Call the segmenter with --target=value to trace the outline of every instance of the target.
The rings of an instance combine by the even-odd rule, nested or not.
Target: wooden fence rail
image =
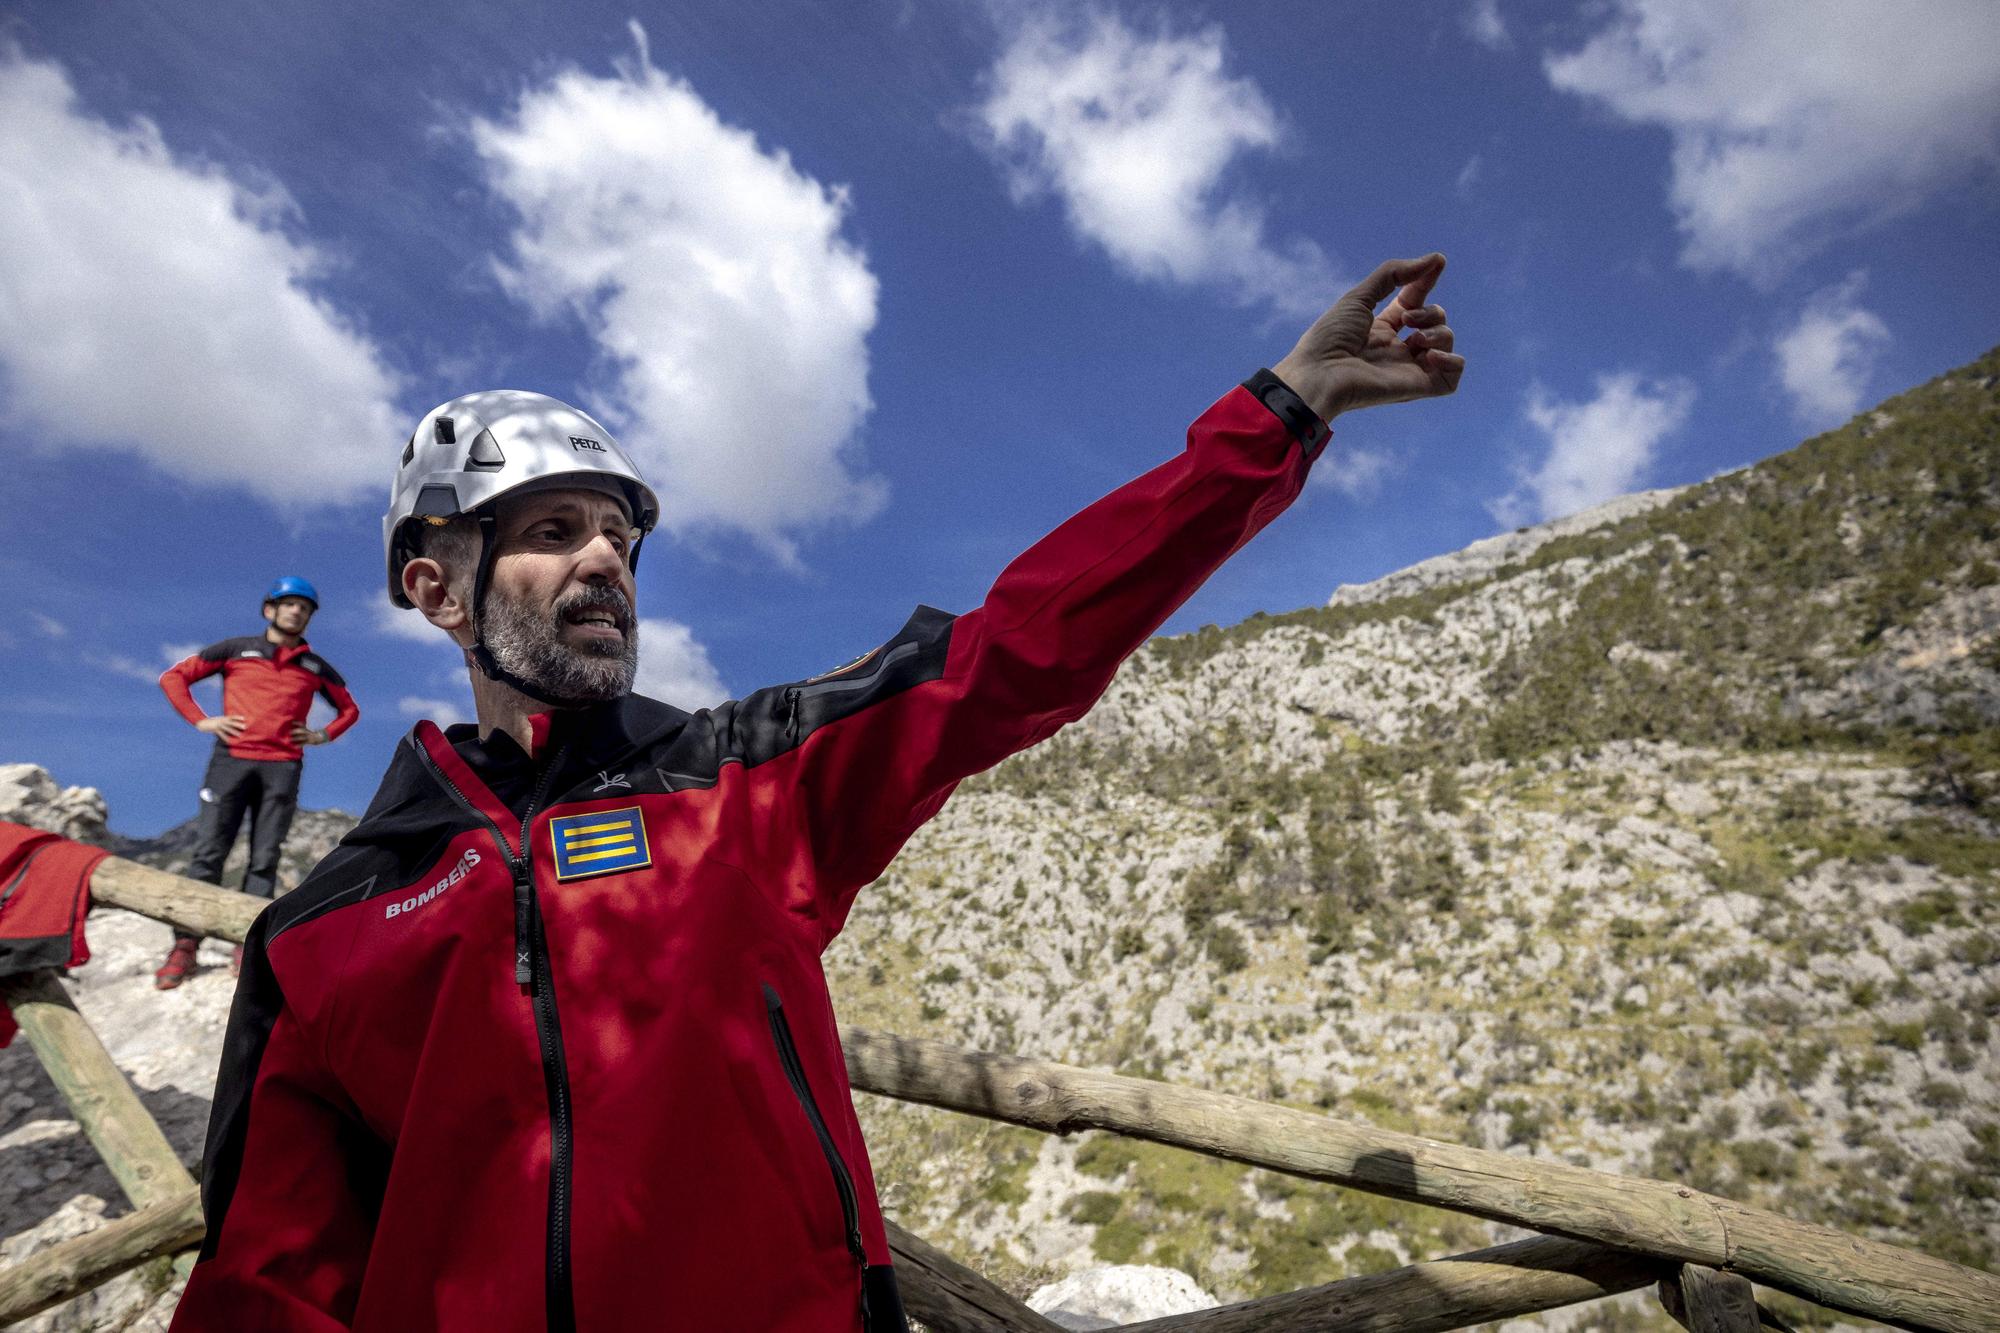
[[[117,1218],[87,1233],[38,1251],[20,1263],[0,1271],[0,1328],[74,1298],[143,1263],[192,1249],[200,1243],[205,1231],[199,1192],[191,1187],[171,1199]]]
[[[1991,1333],[2000,1304],[2000,1278],[1917,1252],[1787,1218],[1682,1186],[1446,1143],[1235,1096],[1011,1056],[964,1050],[944,1043],[842,1027],[851,1084],[862,1090],[1057,1133],[1103,1129],[1260,1167],[1623,1249],[1729,1271],[1833,1308],[1906,1328]]]
[[[94,902],[133,911],[173,926],[178,932],[199,936],[214,936],[240,944],[267,900],[196,881],[120,857],[108,857],[92,873],[90,888]]]
[[[1513,1318],[1639,1289],[1671,1275],[1675,1266],[1666,1260],[1624,1253],[1568,1238],[1536,1237],[1482,1250],[1233,1305],[1126,1325],[1119,1333],[1312,1333],[1336,1329],[1344,1333],[1440,1333]]]
[[[62,981],[50,971],[35,971],[0,981],[0,991],[40,1062],[133,1206],[143,1208],[192,1188],[195,1183],[131,1085],[73,1003]]]
[[[1513,1317],[1658,1283],[1669,1312],[1700,1333],[1746,1333],[1758,1319],[1747,1278],[1848,1313],[1911,1329],[1966,1333],[1999,1327],[2000,1277],[1671,1184],[1449,1144],[1244,1098],[843,1026],[850,1081],[859,1090],[1054,1132],[1098,1128],[1310,1179],[1506,1222],[1549,1234],[1529,1240],[1227,1307],[1128,1326],[1136,1333],[1295,1333],[1335,1327],[1379,1333],[1430,1333]],[[139,1211],[0,1272],[0,1324],[46,1308],[147,1260],[191,1246],[202,1233],[198,1194],[142,1106],[52,974],[8,982],[24,1032]],[[979,1275],[891,1223],[891,1244],[913,1314],[939,1333],[1050,1333],[1056,1326]],[[99,865],[90,885],[97,902],[143,913],[188,933],[241,941],[264,902],[114,857]]]

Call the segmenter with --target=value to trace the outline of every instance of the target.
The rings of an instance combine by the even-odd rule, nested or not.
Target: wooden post
[[[1234,1161],[1624,1249],[1729,1270],[1822,1305],[1907,1328],[1990,1333],[2000,1301],[2000,1278],[1916,1252],[1786,1218],[1682,1186],[1439,1142],[1249,1099],[1021,1058],[962,1050],[942,1043],[842,1028],[850,1077],[855,1088],[1053,1132],[1106,1129]]]
[[[104,859],[92,874],[90,886],[93,901],[133,911],[166,923],[185,934],[217,937],[241,944],[257,914],[269,904],[267,900],[223,889],[115,856]]]
[[[0,1272],[0,1328],[79,1296],[127,1270],[198,1244],[205,1231],[199,1193],[191,1188],[160,1202],[112,1221],[88,1233],[49,1247]]]
[[[1474,1252],[1243,1303],[1124,1326],[1120,1333],[1307,1333],[1337,1328],[1344,1333],[1442,1333],[1635,1290],[1671,1274],[1673,1266],[1663,1261],[1564,1238],[1538,1237]]]
[[[0,989],[19,1026],[88,1137],[133,1205],[142,1209],[177,1197],[195,1184],[128,1081],[71,1000],[61,981],[50,971],[36,971],[0,981]]]
[[[986,1279],[904,1229],[884,1219],[905,1304],[910,1315],[935,1333],[1062,1333],[1061,1328]]]
[[[1758,1333],[1762,1314],[1751,1283],[1739,1275],[1685,1263],[1673,1274],[1659,1283],[1659,1298],[1670,1315],[1692,1333]]]

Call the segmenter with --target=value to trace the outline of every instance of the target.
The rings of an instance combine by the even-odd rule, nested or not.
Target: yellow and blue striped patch
[[[558,817],[549,822],[557,879],[563,881],[647,867],[652,863],[641,810],[637,807]]]

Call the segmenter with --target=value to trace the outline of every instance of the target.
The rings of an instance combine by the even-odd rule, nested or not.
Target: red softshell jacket
[[[245,728],[225,747],[234,758],[249,760],[298,760],[303,748],[289,737],[292,724],[305,722],[315,693],[324,695],[338,712],[325,728],[329,741],[346,731],[359,718],[359,710],[339,673],[305,643],[282,648],[261,635],[227,639],[208,646],[166,669],[158,683],[176,710],[193,725],[208,716],[192,698],[192,683],[218,672],[223,673],[223,713],[245,717]]]
[[[980,608],[960,617],[922,607],[893,639],[847,668],[690,714],[636,696],[552,716],[535,737],[534,778],[503,802],[464,759],[481,747],[473,728],[420,725],[399,747],[381,791],[359,825],[304,883],[257,919],[232,1012],[204,1162],[207,1234],[174,1330],[719,1330],[796,1333],[904,1328],[879,1209],[820,961],[857,895],[964,779],[1083,715],[1127,656],[1229,556],[1296,496],[1310,451],[1251,391],[1235,389],[1194,423],[1184,453],[1081,512],[1008,566]]]
[[[0,980],[38,969],[75,968],[90,960],[84,925],[90,905],[90,875],[109,852],[26,826],[0,820]],[[9,1009],[0,1001],[0,1048],[8,1045],[18,1029]]]

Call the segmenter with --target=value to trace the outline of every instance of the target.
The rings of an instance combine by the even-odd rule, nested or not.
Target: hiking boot
[[[244,951],[243,946],[239,944],[233,948],[230,965],[230,973],[232,977],[240,977]]]
[[[176,938],[165,963],[155,972],[155,989],[168,990],[176,988],[196,970],[197,938],[181,936]]]

